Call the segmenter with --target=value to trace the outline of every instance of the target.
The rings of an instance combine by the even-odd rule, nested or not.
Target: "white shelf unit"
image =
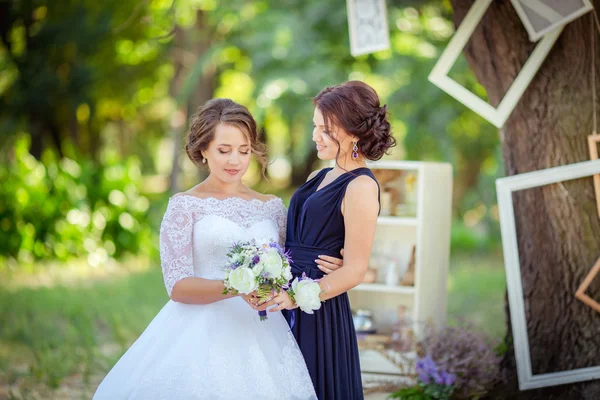
[[[389,286],[378,278],[378,283],[363,283],[352,289],[349,293],[352,310],[364,309],[372,311],[374,326],[378,333],[390,333],[397,319],[399,307],[403,305],[408,307],[408,316],[412,319],[415,332],[419,335],[426,323],[433,323],[435,327],[443,327],[446,323],[447,303],[447,280],[450,251],[450,235],[452,192],[452,166],[447,163],[385,160],[369,163],[371,169],[387,169],[402,170],[416,174],[416,215],[407,217],[379,216],[372,257],[378,252],[394,256],[399,262],[408,264],[413,246],[415,244],[415,278],[414,286]],[[378,269],[378,276],[385,275],[384,270]]]

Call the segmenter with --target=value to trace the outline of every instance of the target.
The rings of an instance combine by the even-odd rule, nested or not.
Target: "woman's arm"
[[[171,296],[172,301],[188,304],[208,304],[220,301],[228,298],[237,297],[234,295],[223,295],[224,285],[223,281],[217,280],[212,280],[194,277],[190,277],[179,280],[174,286]]]
[[[377,183],[371,178],[366,176],[359,176],[348,185],[343,203],[342,210],[344,216],[345,232],[343,267],[338,269],[323,277],[319,282],[322,289],[321,299],[326,300],[339,295],[353,288],[362,282],[368,266],[377,223],[379,208]]]
[[[345,229],[345,235],[343,260],[329,258],[335,263],[342,261],[342,266],[320,279],[319,284],[322,290],[320,297],[323,301],[334,297],[346,292],[361,283],[367,270],[379,212],[378,191],[378,185],[372,178],[361,176],[352,181],[348,186],[343,203],[343,210]],[[270,312],[297,308],[296,304],[290,298],[286,291],[281,291],[274,299],[261,305],[265,308],[277,303],[276,307],[269,309]]]
[[[193,263],[193,227],[195,223],[202,215],[202,211],[198,207],[198,203],[188,196],[174,196],[170,200],[160,228],[160,255],[164,281],[167,292],[173,301],[190,304],[208,304],[235,296],[221,294],[224,288],[223,282],[218,280],[211,280],[195,277]]]

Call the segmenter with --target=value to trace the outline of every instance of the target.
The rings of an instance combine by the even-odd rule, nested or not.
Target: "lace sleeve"
[[[192,235],[194,223],[199,219],[198,207],[194,207],[188,196],[175,196],[170,199],[160,227],[160,256],[165,286],[170,298],[175,283],[182,279],[194,276],[193,257]]]
[[[276,223],[279,235],[279,243],[283,246],[285,245],[287,224],[287,209],[281,199],[275,202],[275,206],[273,210],[272,215]]]

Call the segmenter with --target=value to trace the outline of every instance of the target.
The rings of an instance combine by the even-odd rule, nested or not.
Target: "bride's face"
[[[335,160],[338,154],[338,149],[342,148],[339,155],[341,159],[351,150],[352,146],[352,138],[347,134],[345,130],[337,126],[331,126],[329,127],[333,132],[326,131],[324,119],[322,114],[318,107],[315,107],[313,119],[314,128],[313,129],[312,139],[316,144],[318,158],[322,160]]]
[[[214,138],[210,143],[208,147],[203,153],[204,159],[205,157],[211,173],[224,182],[229,183],[240,181],[247,170],[251,159],[251,149],[250,142],[246,134],[234,125],[220,123],[216,126]]]

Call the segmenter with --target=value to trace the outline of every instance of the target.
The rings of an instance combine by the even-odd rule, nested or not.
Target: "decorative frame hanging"
[[[468,90],[447,75],[463,50],[469,39],[493,0],[476,0],[435,65],[429,76],[429,81],[436,85],[460,102],[499,128],[501,128],[512,112],[528,86],[539,69],[562,31],[561,27],[548,33],[538,44],[504,96],[497,109]]]
[[[567,24],[585,14],[594,8],[589,0],[510,0],[529,35],[530,41],[535,42],[551,31]]]
[[[588,161],[521,174],[503,178],[496,180],[497,195],[506,272],[508,297],[510,310],[519,385],[521,390],[531,389],[589,380],[600,378],[600,365],[592,367],[542,374],[533,374],[526,320],[517,236],[512,195],[513,192],[595,175],[600,173],[600,160]]]
[[[390,43],[386,4],[385,0],[346,0],[351,52],[352,56],[356,56],[389,49]]]

